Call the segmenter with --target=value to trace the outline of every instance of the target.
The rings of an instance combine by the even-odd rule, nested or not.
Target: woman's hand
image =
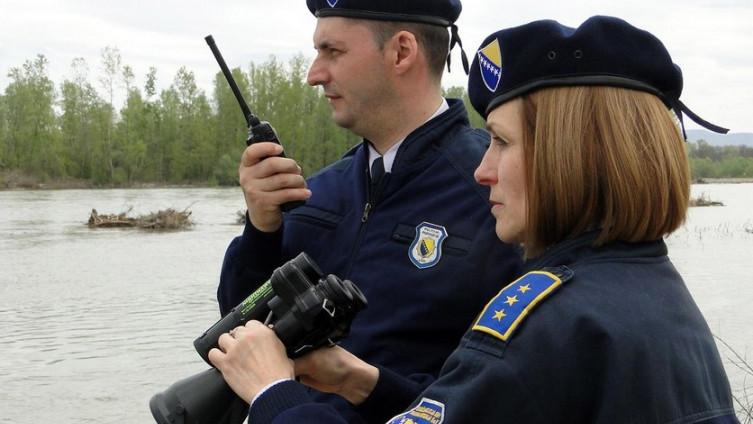
[[[225,380],[235,393],[249,404],[262,388],[277,380],[294,378],[293,362],[287,358],[285,347],[272,330],[258,321],[250,321],[243,327],[237,327],[229,333],[221,335],[218,341],[219,348],[211,349],[208,355],[210,361],[222,374]]]
[[[338,346],[318,349],[302,357],[295,360],[295,373],[299,378],[300,382],[322,392],[335,393],[342,396],[354,405],[360,404],[371,394],[379,378],[379,372],[377,368],[363,361],[346,350]]]

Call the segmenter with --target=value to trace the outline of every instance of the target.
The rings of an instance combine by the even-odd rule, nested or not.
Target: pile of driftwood
[[[717,201],[713,201],[703,192],[701,195],[695,198],[690,198],[690,207],[714,206],[724,206],[723,202]]]
[[[236,224],[243,225],[245,224],[246,220],[246,211],[244,210],[240,210],[236,211]]]
[[[191,226],[192,222],[190,219],[191,211],[186,210],[182,211],[177,211],[172,208],[136,217],[129,217],[128,214],[131,210],[117,214],[99,214],[96,209],[92,209],[87,225],[91,228],[131,227],[136,228],[160,230],[183,229]]]

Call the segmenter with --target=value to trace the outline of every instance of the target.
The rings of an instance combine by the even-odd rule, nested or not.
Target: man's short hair
[[[590,230],[601,230],[595,245],[617,241],[634,242],[655,240],[674,231],[684,222],[689,201],[690,175],[685,145],[674,117],[661,100],[652,94],[623,88],[601,86],[550,87],[523,95],[524,146],[528,206],[525,250],[528,257],[539,255],[546,247]]]
[[[441,26],[421,23],[371,20],[361,20],[371,31],[377,44],[381,50],[387,41],[399,31],[406,31],[411,32],[415,36],[420,49],[423,53],[427,61],[430,74],[440,82],[449,51],[449,34],[447,28]]]

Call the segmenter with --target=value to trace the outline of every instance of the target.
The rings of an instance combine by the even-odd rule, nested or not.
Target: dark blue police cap
[[[501,30],[487,37],[481,45],[472,64],[468,89],[471,104],[485,118],[491,110],[510,99],[544,87],[588,85],[614,86],[644,91],[655,95],[676,113],[682,125],[682,112],[700,125],[712,131],[724,133],[728,130],[705,121],[688,109],[679,99],[683,86],[681,69],[674,64],[668,52],[660,40],[648,32],[637,28],[618,18],[602,16],[588,18],[579,28],[571,28],[550,20],[535,21],[525,25]]]
[[[312,14],[318,17],[336,16],[365,19],[415,22],[439,25],[447,27],[452,25],[458,18],[462,9],[460,0],[307,0],[307,5]]]
[[[462,8],[460,0],[307,0],[307,5],[312,14],[318,17],[343,17],[361,19],[422,23],[436,25],[451,28],[451,37],[450,51],[456,43],[460,46],[462,59],[466,73],[468,73],[468,60],[462,48],[462,43],[458,35],[458,29],[454,23],[460,15]],[[448,55],[448,71],[450,64],[450,60]]]

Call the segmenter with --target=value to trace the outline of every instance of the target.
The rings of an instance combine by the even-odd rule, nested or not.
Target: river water
[[[244,205],[238,188],[214,189],[169,189],[14,191],[0,192],[0,423],[153,423],[147,400],[177,380],[207,368],[193,349],[192,341],[218,318],[215,294],[222,258],[228,242],[243,229],[235,223],[237,211]],[[713,200],[723,201],[724,207],[692,208],[686,225],[668,239],[671,256],[716,335],[741,355],[753,356],[753,184],[693,185],[693,195],[705,193]],[[132,206],[134,216],[168,208],[190,208],[195,225],[189,231],[155,232],[127,229],[89,229],[85,224],[92,207],[103,213],[123,212]],[[741,395],[744,386],[753,392],[753,380],[732,362],[733,352],[721,344],[720,348],[734,389]]]

